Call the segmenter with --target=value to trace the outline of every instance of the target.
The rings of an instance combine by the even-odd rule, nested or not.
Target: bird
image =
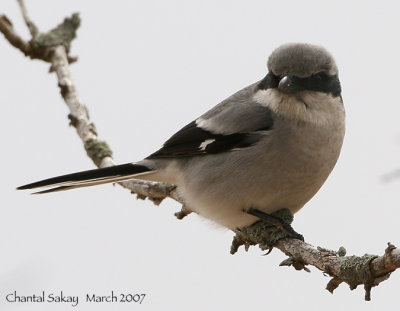
[[[140,161],[59,176],[20,186],[18,190],[41,188],[48,188],[35,193],[45,193],[136,179],[174,184],[188,209],[220,226],[233,229],[249,226],[261,219],[263,214],[267,215],[284,208],[295,214],[317,193],[332,171],[339,157],[345,133],[345,114],[337,66],[333,57],[324,47],[308,43],[286,43],[273,50],[267,61],[268,72],[265,77],[235,93],[184,127],[166,141],[161,148]]]

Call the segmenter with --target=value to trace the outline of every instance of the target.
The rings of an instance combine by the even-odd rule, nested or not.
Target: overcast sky
[[[294,227],[305,236],[307,242],[333,249],[345,246],[349,254],[383,254],[387,241],[400,246],[399,206],[400,178],[388,183],[382,183],[382,176],[400,168],[400,102],[399,97],[400,45],[398,39],[400,1],[390,1],[122,1],[26,0],[31,17],[42,31],[50,29],[72,12],[81,12],[82,25],[72,46],[72,55],[79,55],[79,61],[71,67],[80,95],[87,106],[101,138],[110,144],[118,163],[140,160],[158,148],[173,133],[234,92],[262,78],[266,73],[266,59],[273,49],[286,42],[308,42],[325,46],[334,56],[338,64],[347,114],[347,133],[338,164],[322,189],[295,217]],[[15,191],[15,186],[56,175],[93,168],[74,129],[68,126],[67,111],[58,90],[54,74],[48,74],[48,64],[27,59],[0,36],[1,163],[0,230],[0,310],[74,310],[69,304],[12,304],[5,301],[5,295],[16,290],[19,294],[59,293],[62,289],[65,295],[80,295],[79,310],[243,310],[282,309],[335,310],[342,309],[383,310],[399,304],[400,272],[394,273],[389,280],[372,290],[372,302],[365,302],[363,288],[350,292],[347,285],[341,285],[332,296],[324,288],[329,279],[312,267],[310,273],[277,266],[286,257],[276,249],[266,257],[255,247],[246,254],[242,248],[235,256],[228,254],[233,233],[220,229],[194,214],[179,222],[172,214],[180,209],[176,202],[167,200],[157,207],[146,201],[139,201],[126,190],[116,186],[108,185],[40,196]],[[84,304],[85,294],[108,295],[112,289],[117,294],[147,293],[142,305],[130,303],[106,304]],[[18,32],[29,38],[15,0],[1,0],[0,11],[12,20]]]

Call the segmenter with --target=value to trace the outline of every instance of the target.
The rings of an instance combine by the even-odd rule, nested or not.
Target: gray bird
[[[269,214],[286,207],[294,214],[313,197],[323,184],[332,170],[339,156],[345,132],[345,116],[337,67],[333,58],[323,47],[301,43],[284,44],[272,52],[268,60],[268,74],[261,80],[237,92],[183,128],[166,141],[162,148],[141,161],[60,176],[22,186],[17,189],[29,189],[43,187],[56,187],[38,193],[44,193],[132,179],[165,182],[177,185],[187,207],[192,211],[225,227],[232,229],[249,225],[260,219],[248,212],[254,210]]]

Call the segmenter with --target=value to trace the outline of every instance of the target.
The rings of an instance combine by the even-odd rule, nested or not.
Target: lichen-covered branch
[[[76,128],[77,132],[83,143],[87,154],[98,167],[106,167],[115,165],[112,155],[112,151],[106,142],[98,139],[97,133],[94,124],[89,120],[88,110],[82,101],[77,92],[75,84],[70,73],[66,50],[64,45],[55,45],[53,49],[51,60],[51,68],[57,75],[59,88],[62,96],[70,111],[69,118],[71,120],[70,124]],[[183,199],[178,194],[175,186],[163,183],[148,182],[144,181],[133,180],[126,182],[119,183],[124,187],[139,195],[141,198],[148,197],[154,202],[158,204],[166,197],[170,197],[183,204]]]
[[[332,293],[342,282],[347,283],[351,289],[355,289],[359,285],[364,285],[365,291],[365,300],[371,300],[370,296],[371,288],[388,279],[391,273],[400,267],[400,250],[389,243],[383,256],[366,254],[362,256],[346,256],[346,251],[342,246],[338,251],[334,251],[309,244],[298,239],[286,238],[284,233],[279,231],[277,232],[271,224],[265,221],[259,221],[251,226],[235,230],[236,235],[233,240],[231,248],[232,255],[237,252],[239,247],[243,245],[246,250],[252,245],[258,245],[262,250],[271,249],[271,245],[279,249],[289,257],[280,264],[283,266],[292,266],[297,270],[302,270],[311,271],[305,266],[312,265],[332,277],[331,281],[327,285],[326,289]],[[278,217],[290,223],[289,210],[281,210],[273,214]]]
[[[105,167],[115,165],[112,155],[112,151],[106,142],[99,140],[96,130],[95,125],[90,121],[87,107],[83,103],[79,95],[70,71],[69,66],[71,62],[76,61],[76,58],[70,57],[69,52],[71,42],[76,36],[76,32],[80,24],[80,20],[79,15],[75,13],[53,29],[45,33],[41,33],[29,17],[23,0],[18,0],[24,20],[30,31],[32,37],[29,41],[25,41],[16,33],[10,20],[4,15],[0,15],[0,31],[11,44],[20,50],[27,56],[33,59],[40,59],[51,64],[50,72],[56,72],[60,92],[70,112],[68,116],[71,125],[75,127],[80,138],[88,155],[98,167]],[[131,180],[133,181],[119,183],[124,187],[128,189],[133,193],[137,194],[139,198],[149,197],[155,204],[159,204],[165,197],[170,197],[183,204],[183,198],[179,196],[175,186],[169,184]]]
[[[279,230],[266,221],[259,221],[251,226],[235,230],[236,235],[231,245],[231,254],[235,253],[242,244],[247,250],[250,245],[259,245],[262,250],[277,248],[289,257],[281,265],[292,266],[296,269],[309,271],[306,265],[312,265],[332,277],[331,281],[327,284],[327,289],[331,292],[343,282],[349,283],[351,290],[362,284],[366,291],[365,299],[370,300],[370,289],[388,278],[392,272],[400,267],[400,250],[389,244],[383,256],[365,255],[360,257],[354,256],[345,256],[345,251],[343,247],[337,252],[314,246],[297,239],[289,238],[286,233]],[[106,167],[115,165],[110,148],[106,142],[99,140],[95,126],[90,120],[88,111],[78,93],[68,66],[77,59],[69,55],[70,45],[80,24],[79,14],[73,14],[70,18],[66,18],[60,25],[45,33],[40,33],[38,29],[28,15],[23,0],[18,0],[25,22],[29,29],[32,37],[28,42],[16,33],[10,20],[4,15],[0,15],[0,31],[5,37],[8,42],[30,58],[42,60],[51,64],[49,72],[56,72],[60,93],[69,109],[69,115],[70,125],[74,127],[82,141],[87,154],[98,167]],[[191,212],[184,204],[184,199],[179,194],[175,186],[170,184],[133,180],[119,183],[142,199],[147,197],[158,205],[165,197],[170,197],[182,204],[182,210],[175,214],[180,220]],[[274,216],[290,224],[294,218],[286,209],[277,212]]]

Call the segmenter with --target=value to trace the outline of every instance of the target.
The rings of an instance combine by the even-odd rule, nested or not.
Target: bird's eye
[[[318,74],[314,74],[313,77],[316,81],[317,79],[317,81],[322,80],[322,73],[316,73]]]

